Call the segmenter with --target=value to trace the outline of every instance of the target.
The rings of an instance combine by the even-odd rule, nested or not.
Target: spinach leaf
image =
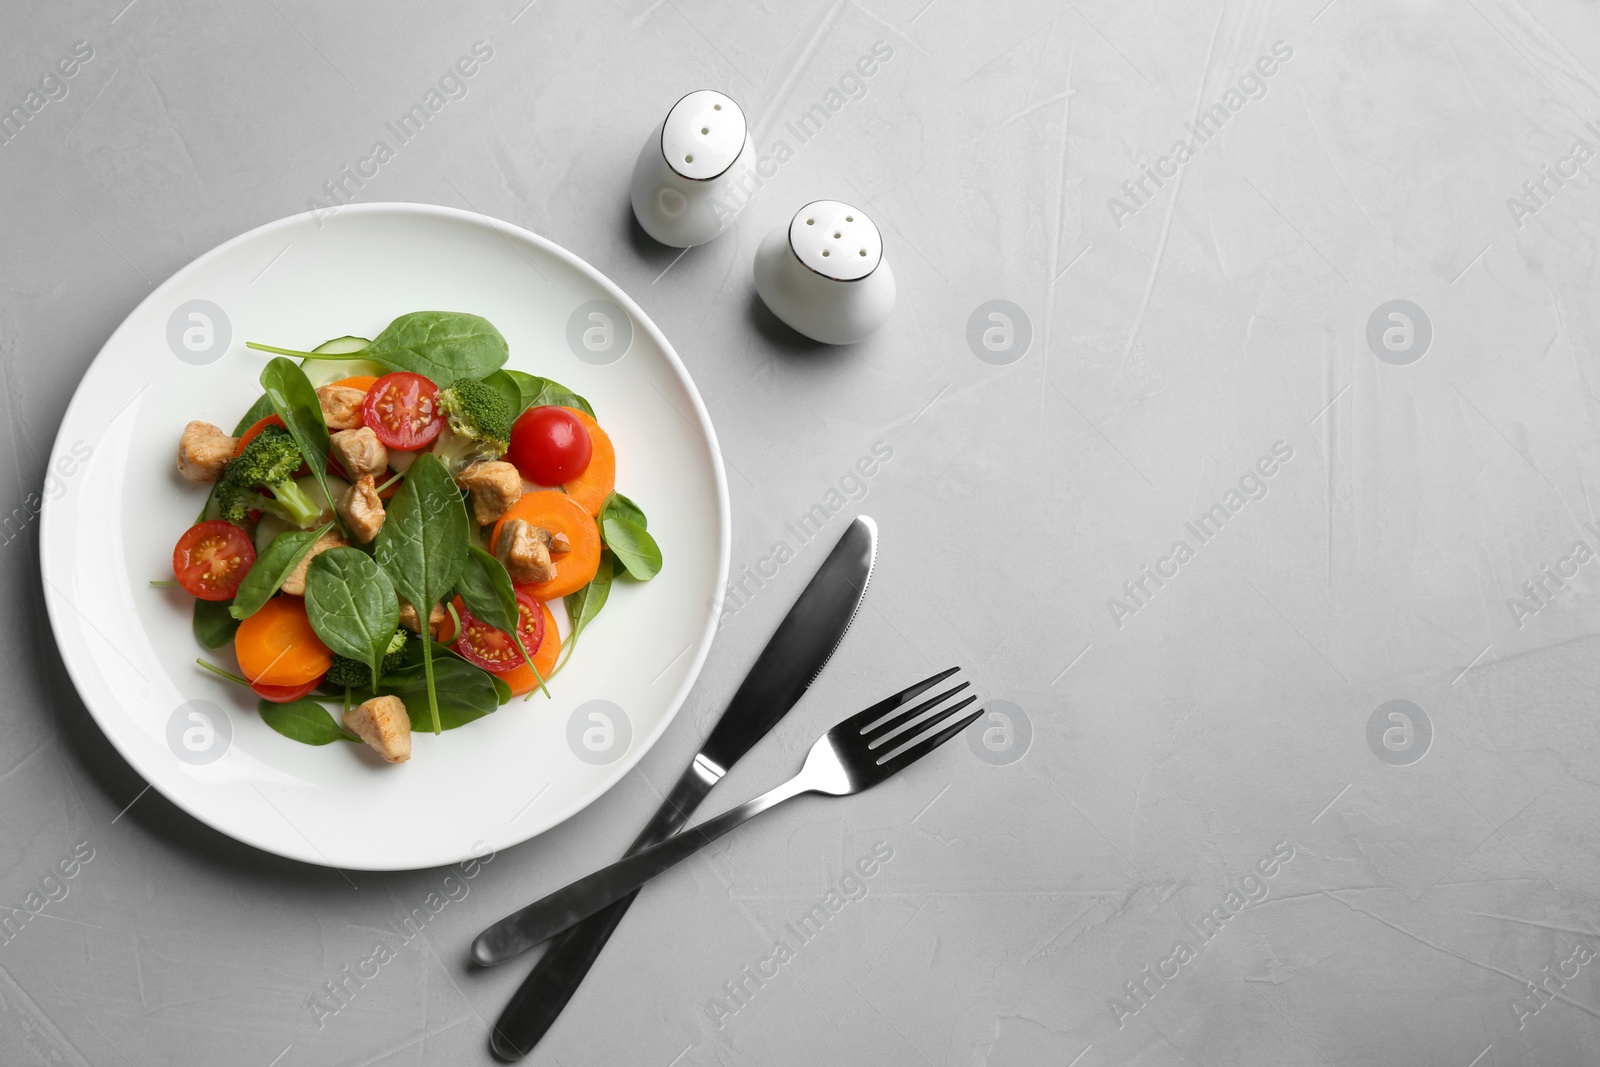
[[[309,745],[319,746],[342,740],[359,743],[360,739],[344,729],[318,701],[303,699],[283,705],[264,700],[258,701],[258,710],[267,725],[284,736]]]
[[[505,373],[518,383],[522,398],[516,410],[520,412],[532,407],[553,405],[569,407],[581,410],[593,418],[594,410],[587,400],[563,386],[550,380],[520,371],[507,369]]]
[[[609,550],[602,550],[600,562],[596,575],[588,584],[563,599],[568,614],[571,628],[567,643],[563,652],[562,665],[570,658],[580,635],[599,613],[607,601],[614,574],[614,558]]]
[[[269,362],[260,374],[260,382],[278,415],[293,438],[328,502],[334,502],[336,498],[329,490],[326,477],[329,449],[329,435],[317,393],[302,369],[290,359],[279,356]],[[336,520],[343,532],[343,524],[336,513]]]
[[[231,435],[236,438],[241,436],[250,426],[269,415],[273,413],[274,409],[270,398],[263,393],[254,403],[239,421]]]
[[[389,324],[360,355],[397,370],[405,370],[424,375],[443,388],[459,378],[482,378],[503,366],[508,356],[508,345],[497,329],[484,318],[472,314],[430,311],[401,315]]]
[[[406,314],[395,319],[366,347],[353,352],[334,353],[310,352],[247,342],[247,348],[307,359],[369,359],[392,371],[401,370],[422,374],[443,388],[460,378],[483,378],[502,366],[508,355],[508,344],[496,328],[483,317],[464,313],[425,311]]]
[[[659,547],[644,525],[642,511],[629,499],[613,493],[602,510],[600,526],[604,542],[630,576],[639,580],[648,580],[660,572],[663,562]]]
[[[469,544],[465,564],[455,588],[471,614],[511,636],[524,660],[533,671],[542,689],[545,681],[533,664],[530,652],[525,646],[519,629],[520,611],[513,582],[500,560],[480,547]]]
[[[433,607],[453,588],[465,565],[470,524],[459,489],[437,456],[424,452],[412,463],[387,511],[387,517],[374,542],[374,557],[389,577],[398,595],[415,609],[424,627]],[[442,729],[431,658],[432,640],[423,641],[423,662],[433,729],[436,734]]]
[[[511,372],[502,369],[484,377],[483,382],[496,390],[506,402],[514,420],[523,410],[520,385]]]
[[[308,570],[304,597],[309,620],[318,637],[334,652],[369,665],[376,689],[381,663],[399,624],[399,609],[394,587],[382,568],[365,553],[354,547],[334,548],[317,555]]]
[[[610,511],[620,517],[628,519],[642,528],[648,529],[648,521],[642,509],[629,498],[620,493],[613,492],[603,506],[603,511]]]
[[[468,544],[465,564],[456,584],[456,590],[471,613],[490,625],[510,633],[514,632],[519,613],[514,586],[502,563],[495,557],[480,547]]]
[[[495,711],[502,702],[502,686],[505,699],[509,699],[509,687],[488,673],[453,655],[436,642],[424,642],[435,646],[436,658],[429,669],[426,648],[423,663],[404,666],[391,672],[383,679],[383,690],[400,698],[405,703],[415,729],[430,728],[436,732],[459,727]],[[419,714],[418,709],[425,701],[430,703],[429,714]]]
[[[240,622],[231,615],[229,610],[234,600],[220,601],[211,601],[196,599],[193,614],[193,632],[202,645],[209,649],[217,649],[231,642]]]
[[[229,610],[230,615],[236,620],[246,619],[260,609],[278,590],[288,575],[317,541],[332,528],[330,523],[314,530],[288,530],[277,535],[257,559],[239,586]]]

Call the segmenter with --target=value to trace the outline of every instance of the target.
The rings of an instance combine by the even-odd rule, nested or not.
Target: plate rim
[[[713,596],[710,612],[692,652],[689,670],[653,730],[629,751],[596,786],[543,819],[488,841],[475,841],[466,852],[397,863],[345,862],[336,866],[314,846],[305,849],[286,842],[270,842],[225,825],[168,791],[102,719],[102,713],[87,696],[81,673],[88,671],[87,657],[70,656],[61,633],[67,620],[58,607],[51,575],[62,567],[53,531],[56,501],[47,498],[40,509],[39,574],[53,641],[80,700],[103,735],[136,773],[182,811],[227,837],[267,853],[325,868],[370,871],[426,870],[461,862],[483,854],[475,851],[480,844],[495,853],[526,842],[568,821],[618,785],[657,743],[678,716],[701,673],[718,629],[717,597]],[[636,325],[659,346],[690,401],[698,428],[709,449],[717,501],[718,548],[716,592],[726,585],[731,562],[731,507],[724,462],[713,424],[698,387],[664,331],[618,284],[576,253],[525,227],[476,211],[423,202],[383,201],[340,205],[339,214],[364,215],[392,214],[439,218],[493,230],[509,238],[525,240],[586,277],[624,308]],[[236,234],[183,264],[128,311],[86,366],[63,413],[49,455],[57,456],[83,396],[84,381],[128,328],[129,321],[195,271],[242,242],[315,219],[318,212],[308,210],[284,216]]]

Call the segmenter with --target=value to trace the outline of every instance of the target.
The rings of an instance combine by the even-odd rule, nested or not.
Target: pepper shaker
[[[820,342],[838,345],[859,342],[882,326],[893,310],[897,292],[893,273],[884,254],[882,236],[875,224],[860,210],[838,201],[820,200],[802,206],[787,226],[775,230],[759,245],[754,264],[755,285],[763,301],[777,317],[802,334]]]
[[[631,183],[631,201],[638,223],[654,239],[669,246],[688,247],[705,243],[728,229],[748,198],[723,194],[755,154],[744,112],[730,97],[716,90],[702,89],[680,98],[645,143],[637,159]]]

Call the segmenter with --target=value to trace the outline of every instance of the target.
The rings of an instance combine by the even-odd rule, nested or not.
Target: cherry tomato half
[[[528,480],[543,486],[557,486],[579,476],[589,465],[593,450],[592,440],[586,428],[569,410],[558,406],[543,406],[529,409],[518,418],[512,429],[508,458]]]
[[[317,687],[322,681],[321,675],[307,683],[295,685],[273,685],[257,682],[249,686],[262,698],[273,703],[291,703],[304,697]]]
[[[457,597],[455,605],[462,622],[462,632],[453,646],[467,660],[480,668],[497,673],[513,671],[523,662],[521,654],[509,634],[474,617]],[[544,637],[545,624],[544,613],[539,604],[528,594],[520,590],[516,593],[519,611],[518,630],[525,648],[531,656],[539,649]]]
[[[211,601],[221,601],[231,598],[256,560],[256,552],[250,536],[238,526],[221,520],[211,520],[194,525],[180,537],[173,552],[173,571],[180,584],[196,598]]]
[[[401,371],[388,374],[378,379],[367,392],[363,404],[364,422],[387,448],[410,451],[419,449],[434,441],[445,422],[438,403],[439,388],[432,381],[419,374]]]

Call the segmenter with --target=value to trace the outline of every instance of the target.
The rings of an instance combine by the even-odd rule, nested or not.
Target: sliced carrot
[[[613,445],[609,437],[591,417],[581,410],[566,407],[588,431],[592,444],[590,463],[580,475],[564,484],[565,491],[592,515],[598,516],[606,500],[615,488],[616,459]]]
[[[331,652],[318,637],[309,622],[303,598],[280,594],[272,598],[256,612],[241,622],[235,637],[235,651],[242,673],[252,683],[281,686],[297,686],[316,679],[327,671],[331,663]]]
[[[328,385],[355,388],[364,391],[369,390],[379,379],[374,376],[352,376],[329,383]]]
[[[567,595],[586,585],[597,573],[601,552],[601,539],[595,519],[583,506],[565,493],[551,490],[527,493],[494,525],[489,545],[497,545],[503,525],[508,519],[520,518],[555,534],[564,534],[570,543],[570,552],[553,557],[557,575],[549,581],[519,586],[541,602]]]
[[[285,427],[282,418],[274,413],[259,420],[250,426],[239,439],[234,455],[236,457],[241,454],[251,441],[265,428],[270,425]]]
[[[542,678],[549,680],[560,654],[561,644],[554,615],[546,604],[540,604],[544,619],[544,633],[540,646],[531,652],[534,666]],[[514,695],[523,695],[537,688],[538,680],[524,661],[512,670],[499,675],[511,688]]]

